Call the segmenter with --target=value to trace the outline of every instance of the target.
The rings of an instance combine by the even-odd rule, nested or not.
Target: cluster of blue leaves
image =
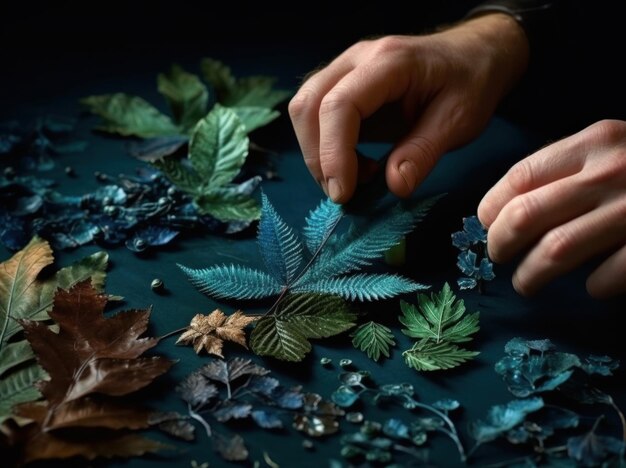
[[[58,116],[46,116],[36,119],[33,124],[25,125],[15,120],[0,123],[0,159],[9,164],[13,164],[21,169],[44,171],[52,169],[55,165],[53,155],[84,151],[87,145],[86,141],[73,139],[71,135],[76,125],[75,119]]]
[[[601,414],[591,428],[586,428],[583,432],[571,433],[577,428],[585,425],[584,419],[576,412],[548,401],[558,392],[581,404],[603,404],[612,407],[619,415],[620,420],[624,421],[624,417],[610,396],[596,387],[590,379],[594,376],[610,376],[620,363],[608,356],[591,356],[583,358],[571,353],[557,351],[551,340],[526,340],[515,337],[504,346],[506,355],[496,363],[495,370],[503,379],[511,393],[519,399],[491,407],[485,418],[472,423],[470,431],[477,444],[472,451],[482,444],[501,438],[515,445],[530,445],[533,454],[521,461],[518,466],[538,466],[542,464],[564,466],[623,466],[626,462],[626,445],[624,441],[626,426],[622,427],[622,438],[597,434],[599,423],[606,415]]]
[[[258,245],[266,272],[238,265],[215,266],[203,269],[193,269],[179,265],[195,286],[205,293],[218,298],[249,299],[258,299],[280,295],[286,292],[299,293],[312,292],[335,295],[352,300],[380,300],[428,287],[401,276],[393,274],[355,273],[381,256],[390,248],[398,244],[404,236],[412,231],[438,197],[428,199],[410,208],[405,208],[399,205],[365,219],[361,225],[352,224],[344,233],[334,232],[345,214],[344,208],[328,199],[323,201],[316,209],[310,212],[301,236],[288,226],[263,193],[261,219],[259,224]]]
[[[141,252],[147,249],[167,244],[183,231],[190,231],[232,234],[247,228],[251,222],[222,222],[209,215],[201,215],[190,197],[177,189],[157,170],[145,168],[140,170],[136,176],[122,175],[115,177],[99,174],[97,178],[103,184],[92,192],[79,196],[66,196],[54,190],[54,181],[30,176],[0,176],[0,241],[10,250],[20,250],[35,234],[48,240],[55,249],[67,249],[94,242],[106,246],[125,244],[132,251]],[[257,177],[241,188],[246,194],[252,193],[261,180]]]
[[[482,225],[476,216],[471,216],[463,219],[463,230],[452,233],[452,242],[454,246],[460,249],[457,259],[457,266],[465,276],[458,279],[457,282],[461,289],[473,289],[480,286],[483,281],[491,281],[495,276],[493,272],[493,265],[486,255],[487,230]]]

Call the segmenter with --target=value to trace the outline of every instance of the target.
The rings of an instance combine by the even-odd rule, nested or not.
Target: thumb
[[[400,197],[409,197],[413,191],[427,176],[444,153],[465,142],[469,139],[465,134],[468,128],[463,123],[468,121],[459,114],[467,114],[459,111],[458,105],[449,101],[439,102],[435,100],[426,109],[410,132],[400,140],[390,154],[386,167],[386,178],[388,187],[391,192]]]

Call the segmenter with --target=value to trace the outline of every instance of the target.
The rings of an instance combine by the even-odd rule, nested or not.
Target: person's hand
[[[508,15],[494,13],[473,19],[441,32],[422,36],[388,36],[380,39],[362,41],[349,48],[327,66],[307,79],[289,103],[289,112],[306,165],[314,178],[335,202],[343,203],[349,200],[356,187],[359,171],[363,172],[364,161],[360,167],[355,150],[359,137],[361,121],[373,115],[387,103],[395,102],[411,130],[397,142],[387,162],[386,177],[388,188],[398,196],[405,197],[425,178],[442,154],[470,141],[481,132],[501,99],[523,73],[528,60],[528,43],[522,28]]]
[[[521,295],[531,295],[556,277],[601,254],[603,262],[588,276],[586,288],[593,297],[606,297],[626,292],[626,121],[606,120],[594,124],[574,135],[547,146],[518,163],[485,195],[478,208],[478,218],[488,229],[488,254],[495,263],[505,262],[525,253],[513,276],[513,286]]]

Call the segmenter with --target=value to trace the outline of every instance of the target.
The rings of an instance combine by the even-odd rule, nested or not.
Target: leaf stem
[[[170,337],[179,333],[181,333],[185,331],[189,327],[183,327],[167,333],[159,338],[159,341]]]
[[[201,423],[201,424],[205,430],[208,437],[211,438],[212,436],[212,431],[210,426],[206,421],[204,418],[194,411],[191,407],[192,406],[188,404],[188,411],[190,416],[197,421]]]
[[[626,442],[626,418],[624,414],[616,404],[611,396],[609,395],[610,406],[616,411],[620,419],[622,430],[623,435],[622,437],[625,442]]]

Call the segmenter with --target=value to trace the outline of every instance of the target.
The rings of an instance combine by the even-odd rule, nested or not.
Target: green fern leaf
[[[401,307],[403,315],[399,318],[400,322],[407,327],[401,331],[408,336],[415,338],[424,338],[433,340],[437,343],[444,341],[458,343],[472,340],[470,336],[478,331],[479,314],[477,313],[462,317],[466,310],[463,299],[457,301],[447,282],[439,293],[431,293],[430,297],[425,294],[418,294],[418,301],[419,309],[405,301],[401,301]]]
[[[283,360],[292,361],[300,361],[312,349],[308,339],[329,337],[345,331],[354,326],[356,315],[342,299],[333,296],[314,294],[289,294],[281,301],[272,315],[264,317],[258,321],[250,337],[250,344],[252,349],[256,354],[270,356]]]
[[[358,349],[366,353],[369,358],[375,361],[379,360],[381,354],[388,358],[390,355],[390,348],[396,345],[393,334],[389,328],[375,322],[371,321],[358,327],[353,334],[353,346]]]
[[[295,292],[316,292],[337,295],[350,300],[371,301],[385,299],[422,289],[426,289],[429,287],[397,275],[385,274],[367,274],[363,273],[350,276],[337,277],[333,277],[303,284],[298,282],[291,290]]]
[[[479,354],[478,352],[466,350],[448,342],[437,343],[428,339],[423,339],[415,344],[411,349],[403,352],[403,356],[406,364],[410,367],[419,371],[430,371],[447,369],[455,367],[463,363]]]
[[[282,287],[270,276],[264,272],[236,265],[220,266],[204,269],[192,269],[179,264],[179,268],[186,274],[192,284],[205,294],[219,298],[248,299],[259,299],[276,295],[282,291]]]

